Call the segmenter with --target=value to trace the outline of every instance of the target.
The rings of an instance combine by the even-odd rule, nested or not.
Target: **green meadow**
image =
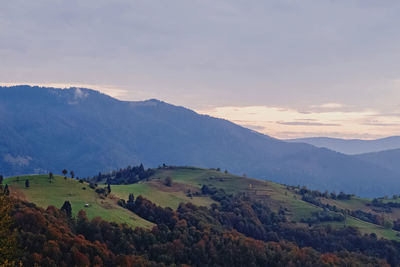
[[[139,226],[149,228],[152,224],[133,213],[117,205],[115,200],[101,197],[85,183],[81,183],[76,180],[69,178],[66,179],[62,176],[54,175],[54,178],[51,182],[48,175],[35,175],[31,176],[23,176],[8,178],[5,181],[10,187],[13,194],[22,199],[35,203],[38,207],[46,208],[51,205],[60,208],[67,199],[71,204],[74,216],[81,210],[84,210],[89,218],[100,217],[106,220],[121,223],[125,223],[133,227]],[[29,179],[30,187],[26,189],[25,184],[25,179]],[[88,207],[84,206],[88,203]]]
[[[285,186],[271,182],[253,179],[213,170],[189,167],[157,169],[154,175],[148,179],[135,184],[123,185],[111,185],[111,194],[107,197],[98,194],[86,184],[70,178],[66,179],[62,176],[55,175],[51,182],[48,175],[23,176],[8,178],[4,181],[11,186],[12,193],[18,197],[34,203],[39,206],[45,208],[50,205],[60,208],[66,200],[70,201],[74,216],[80,210],[85,210],[89,219],[98,216],[109,221],[148,228],[154,225],[135,214],[117,205],[118,198],[126,200],[131,193],[136,197],[141,195],[160,206],[175,209],[182,203],[191,202],[199,206],[209,206],[215,202],[210,197],[200,194],[203,185],[224,189],[229,194],[246,194],[266,203],[274,211],[284,209],[290,220],[298,222],[311,216],[313,212],[321,211],[322,208],[301,200],[301,196],[296,194]],[[361,232],[367,234],[374,233],[379,237],[394,240],[400,240],[398,232],[347,215],[345,222],[337,222],[321,223],[339,227],[350,226],[358,228]],[[321,198],[322,203],[334,205],[338,208],[348,210],[362,210],[366,212],[374,212],[367,204],[372,200],[354,197],[349,200],[337,200]],[[400,219],[400,209],[393,209],[394,212],[383,215],[392,220]],[[164,182],[167,177],[172,178],[172,186],[167,186]],[[30,188],[25,188],[25,182],[28,178],[30,182]],[[100,188],[106,185],[99,185]]]

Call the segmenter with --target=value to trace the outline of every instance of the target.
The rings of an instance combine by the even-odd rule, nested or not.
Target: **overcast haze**
[[[320,135],[351,138],[374,138],[400,134],[400,15],[400,1],[323,1],[237,1],[199,1],[104,1],[100,0],[86,1],[15,0],[0,2],[0,84],[32,84],[91,87],[125,100],[139,100],[155,98],[194,109],[200,112],[222,117],[275,137],[286,138]]]

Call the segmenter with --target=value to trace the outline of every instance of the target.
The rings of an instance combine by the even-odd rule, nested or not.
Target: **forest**
[[[366,235],[351,227],[337,229],[321,225],[307,227],[288,221],[284,209],[277,213],[273,211],[264,203],[242,194],[228,194],[222,189],[203,186],[201,194],[208,194],[217,202],[209,207],[200,207],[191,203],[181,204],[176,210],[161,207],[141,196],[130,195],[124,206],[141,217],[156,224],[152,229],[132,228],[127,225],[108,222],[98,217],[89,220],[82,209],[77,216],[72,217],[68,209],[51,206],[44,210],[33,204],[12,198],[4,189],[1,190],[0,205],[2,214],[7,214],[0,219],[0,246],[2,266],[12,266],[20,264],[24,266],[241,266],[245,265],[252,266],[394,266],[400,265],[400,242],[378,239],[375,234]]]

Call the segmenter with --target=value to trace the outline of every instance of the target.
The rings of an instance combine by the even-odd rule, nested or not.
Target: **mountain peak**
[[[226,169],[231,172],[293,185],[302,184],[314,189],[343,191],[365,196],[390,194],[400,192],[400,184],[396,173],[352,157],[306,144],[289,143],[274,139],[245,128],[228,121],[198,114],[186,108],[172,105],[156,99],[135,102],[118,100],[94,90],[83,88],[70,88],[64,89],[22,86],[15,87],[0,87],[0,167],[3,175],[15,175],[48,171],[56,172],[65,169],[73,170],[79,176],[90,176],[102,172],[142,163],[149,167],[155,167],[161,164],[194,166]],[[23,164],[14,159],[26,159]]]

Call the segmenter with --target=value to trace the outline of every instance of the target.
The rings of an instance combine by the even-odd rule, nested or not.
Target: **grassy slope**
[[[273,210],[278,210],[280,207],[288,209],[294,219],[300,219],[304,217],[308,217],[312,212],[320,209],[301,200],[291,192],[287,190],[285,186],[271,182],[236,176],[212,170],[192,168],[180,168],[172,170],[162,169],[157,171],[153,178],[162,180],[169,176],[173,179],[174,183],[180,183],[189,185],[195,188],[200,189],[204,185],[212,186],[224,189],[226,192],[234,194],[239,193],[245,193],[253,196],[262,201],[267,201]],[[149,193],[150,197],[157,194]]]
[[[21,198],[34,203],[43,208],[47,208],[50,204],[60,208],[66,200],[70,201],[73,213],[75,216],[81,209],[86,211],[88,218],[91,218],[99,216],[106,220],[121,223],[125,223],[134,227],[139,226],[149,228],[152,224],[129,211],[117,205],[115,200],[108,198],[103,199],[92,189],[86,183],[80,183],[76,180],[55,175],[52,183],[49,183],[48,175],[37,175],[35,176],[24,176],[8,178],[4,181],[11,186],[11,192]],[[28,178],[30,182],[30,187],[25,189],[25,181]],[[86,202],[90,207],[85,207]],[[85,186],[86,190],[81,189]]]
[[[131,192],[137,195],[142,194],[154,202],[162,206],[168,206],[175,208],[179,202],[177,198],[193,202],[200,205],[207,204],[208,201],[194,197],[191,199],[186,199],[182,196],[183,192],[178,191],[170,194],[163,191],[158,187],[152,185],[156,181],[161,181],[167,177],[170,176],[175,184],[184,184],[199,189],[204,185],[214,186],[225,190],[229,193],[246,193],[255,196],[261,201],[267,202],[271,208],[277,211],[280,207],[288,209],[290,219],[298,222],[303,218],[309,217],[311,213],[322,209],[309,203],[302,201],[300,196],[286,189],[286,186],[267,181],[264,181],[236,176],[212,170],[193,168],[177,168],[172,170],[166,169],[160,169],[151,177],[150,182],[146,182],[134,185],[124,186],[112,187],[114,193],[125,198]],[[336,227],[352,226],[357,228],[364,233],[375,233],[377,236],[389,239],[400,240],[397,231],[386,229],[380,226],[365,222],[351,216],[347,216],[345,223],[329,223]],[[328,200],[339,207],[352,210],[361,209],[367,210],[366,204],[371,200],[355,198],[354,199],[345,201],[333,200]],[[390,218],[397,214],[396,211],[392,214],[386,216]]]
[[[207,197],[193,197],[191,198],[187,196],[184,190],[175,189],[173,185],[172,188],[162,187],[161,183],[157,183],[153,181],[153,182],[142,183],[127,185],[112,185],[112,193],[119,198],[124,199],[128,199],[129,194],[132,193],[136,196],[140,195],[163,207],[170,207],[176,209],[179,205],[181,203],[191,202],[199,206],[208,206],[215,202]]]
[[[270,182],[236,176],[212,170],[195,168],[177,168],[173,169],[158,169],[154,175],[148,181],[144,181],[137,184],[127,185],[112,185],[112,194],[117,198],[127,199],[130,192],[136,196],[141,195],[161,206],[176,209],[181,202],[190,202],[202,206],[208,206],[215,202],[208,197],[187,197],[187,191],[198,192],[203,185],[207,185],[222,188],[229,193],[244,193],[254,196],[259,200],[267,202],[270,207],[277,212],[279,208],[286,208],[290,219],[298,222],[303,218],[309,217],[312,212],[321,210],[321,208],[301,200],[301,196],[295,194],[283,185]],[[54,183],[49,184],[47,175],[43,176],[30,176],[31,188],[25,189],[24,185],[25,177],[20,177],[18,183],[15,178],[9,178],[6,182],[17,188],[29,200],[44,208],[50,205],[61,206],[66,199],[71,201],[74,213],[81,209],[85,209],[89,217],[100,216],[109,221],[124,222],[134,226],[150,227],[150,223],[127,211],[118,206],[113,199],[102,199],[91,189],[86,184],[82,184],[74,180],[56,176]],[[379,226],[348,216],[345,223],[328,223],[336,227],[353,226],[359,228],[362,233],[376,233],[378,237],[400,240],[396,231],[385,229]],[[322,200],[343,209],[355,210],[359,209],[372,212],[366,204],[371,200],[356,198],[350,200]],[[393,209],[393,213],[384,214],[386,217],[394,220],[400,218],[400,209]],[[168,187],[163,184],[163,180],[169,176],[173,181],[172,187]],[[84,203],[90,203],[90,208],[84,208]],[[86,190],[81,189],[86,186]]]

